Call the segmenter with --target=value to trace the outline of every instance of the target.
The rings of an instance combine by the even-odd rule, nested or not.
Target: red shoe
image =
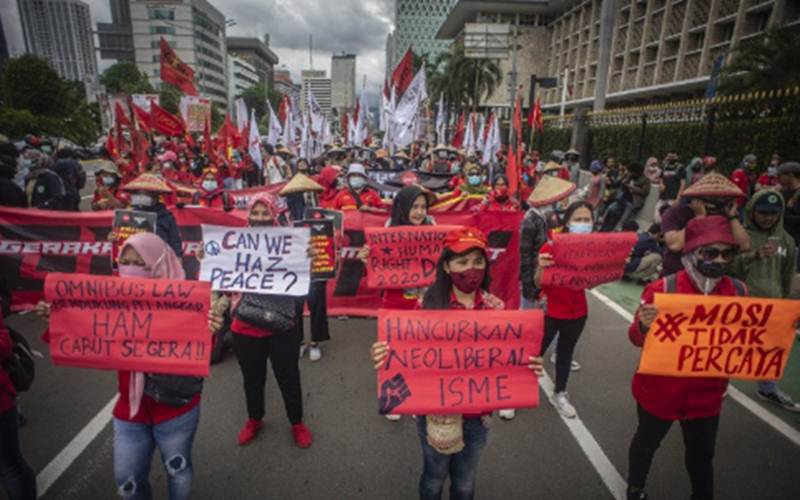
[[[311,431],[303,423],[299,423],[292,426],[292,432],[296,445],[301,448],[308,448],[312,445],[313,437]]]
[[[238,442],[241,447],[248,444],[254,440],[260,430],[263,426],[263,422],[260,420],[252,419],[248,419],[243,427],[240,431],[238,437]]]

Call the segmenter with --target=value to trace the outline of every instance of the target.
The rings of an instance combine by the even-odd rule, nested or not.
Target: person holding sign
[[[551,266],[555,263],[551,254],[552,244],[548,242],[541,247],[538,258],[538,266],[534,275],[534,285],[541,290],[547,301],[545,320],[545,336],[542,343],[542,356],[558,334],[558,340],[556,350],[556,378],[554,391],[549,400],[561,415],[567,418],[575,418],[576,410],[570,402],[566,388],[572,365],[572,359],[575,347],[587,321],[588,309],[585,291],[556,286],[542,286],[542,278],[544,269]],[[585,202],[575,202],[568,207],[564,215],[564,226],[561,232],[575,234],[587,234],[592,232],[594,223],[592,206]]]
[[[487,437],[489,414],[469,415],[419,415],[415,417],[423,454],[423,470],[419,485],[420,500],[441,499],[445,479],[450,476],[450,500],[470,499],[474,497],[478,462]],[[426,291],[420,307],[424,310],[473,310],[504,309],[503,301],[489,293],[489,270],[488,245],[485,236],[477,228],[464,227],[452,231],[447,237],[444,250],[437,264],[436,280]],[[391,346],[385,342],[375,342],[370,351],[375,368],[379,369],[386,360]],[[528,365],[539,377],[543,372],[541,357],[530,356]]]
[[[118,398],[113,411],[114,441],[114,475],[118,490],[123,496],[133,498],[152,498],[149,476],[153,452],[157,447],[164,460],[170,500],[189,499],[191,495],[193,472],[191,454],[195,433],[199,422],[201,393],[203,381],[201,377],[151,374],[118,370]],[[120,278],[186,279],[179,259],[165,242],[154,233],[137,233],[128,238],[121,250],[118,262]],[[42,301],[37,306],[37,314],[44,319],[50,319],[50,305]]]
[[[281,392],[295,443],[298,447],[307,448],[311,446],[313,439],[311,432],[303,422],[303,412],[298,353],[299,343],[296,328],[297,317],[294,298],[286,296],[270,296],[282,305],[282,309],[273,311],[261,310],[259,315],[283,318],[279,331],[277,325],[270,329],[255,323],[255,319],[245,313],[243,305],[248,299],[247,294],[236,295],[232,306],[233,320],[230,328],[232,333],[234,350],[242,372],[248,417],[238,436],[238,445],[243,446],[252,442],[261,430],[265,413],[265,395],[267,361],[271,359],[272,369]],[[267,193],[256,193],[251,200],[248,216],[249,226],[265,226],[286,225],[285,216],[279,212],[274,195]],[[214,311],[210,314],[215,324],[222,326],[222,312]],[[255,305],[247,309],[260,308]]]
[[[632,391],[637,404],[638,426],[629,448],[628,499],[643,499],[647,476],[655,453],[675,420],[680,421],[686,450],[685,459],[691,482],[693,499],[713,499],[713,459],[722,401],[728,382],[726,378],[709,378],[682,376],[667,376],[636,373],[633,378]],[[682,258],[684,270],[651,283],[643,291],[640,306],[629,329],[629,339],[638,347],[655,340],[647,335],[658,314],[658,309],[653,305],[655,293],[670,293],[729,296],[746,295],[746,287],[740,282],[725,275],[726,266],[737,256],[736,239],[727,218],[723,216],[709,216],[691,219],[686,226]]]

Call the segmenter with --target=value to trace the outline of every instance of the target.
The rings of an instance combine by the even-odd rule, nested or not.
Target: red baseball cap
[[[685,235],[685,243],[683,252],[688,253],[698,248],[716,243],[736,246],[737,244],[732,232],[729,221],[724,216],[707,216],[705,217],[695,218],[691,219],[687,225]]]
[[[479,249],[486,253],[488,246],[486,237],[483,232],[476,228],[467,226],[463,226],[450,232],[445,239],[445,248],[450,250],[457,254],[461,254],[473,249]]]

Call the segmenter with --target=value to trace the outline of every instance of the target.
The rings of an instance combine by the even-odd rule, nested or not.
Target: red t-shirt
[[[359,208],[353,195],[350,190],[345,189],[339,192],[333,202],[333,209],[345,211],[348,210],[358,210]],[[358,194],[363,207],[366,206],[378,208],[382,208],[382,202],[380,197],[376,191],[366,188]]]
[[[239,317],[234,316],[230,328],[233,333],[253,337],[262,338],[267,337],[273,334],[268,330],[257,327],[238,318]]]
[[[420,298],[420,295],[416,293],[417,289],[404,290],[402,289],[383,289],[381,308],[387,309],[404,310],[411,310],[416,309]]]
[[[553,286],[542,286],[542,292],[547,298],[547,303],[546,316],[557,319],[577,319],[588,315],[588,308],[585,291]],[[540,248],[540,253],[550,253],[552,246],[551,242],[547,242]]]
[[[115,418],[129,422],[154,425],[167,421],[184,414],[195,408],[199,403],[201,399],[201,394],[196,394],[190,402],[182,406],[177,407],[160,403],[149,396],[143,394],[139,410],[133,418],[129,417],[130,406],[129,405],[129,388],[131,372],[127,371],[118,371],[118,387],[119,397],[113,410],[113,415]]]

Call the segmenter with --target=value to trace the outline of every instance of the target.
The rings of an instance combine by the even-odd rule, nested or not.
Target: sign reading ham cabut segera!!
[[[202,225],[204,256],[201,263],[200,280],[209,281],[214,291],[247,292],[261,294],[303,296],[308,294],[310,278],[310,262],[309,251],[310,233],[308,228],[268,227],[235,227]]]
[[[795,324],[800,316],[800,301],[749,297],[733,297],[672,294],[656,294],[654,302],[659,311],[646,336],[638,372],[670,376],[715,377],[755,380],[776,380],[782,377],[795,337]]]

